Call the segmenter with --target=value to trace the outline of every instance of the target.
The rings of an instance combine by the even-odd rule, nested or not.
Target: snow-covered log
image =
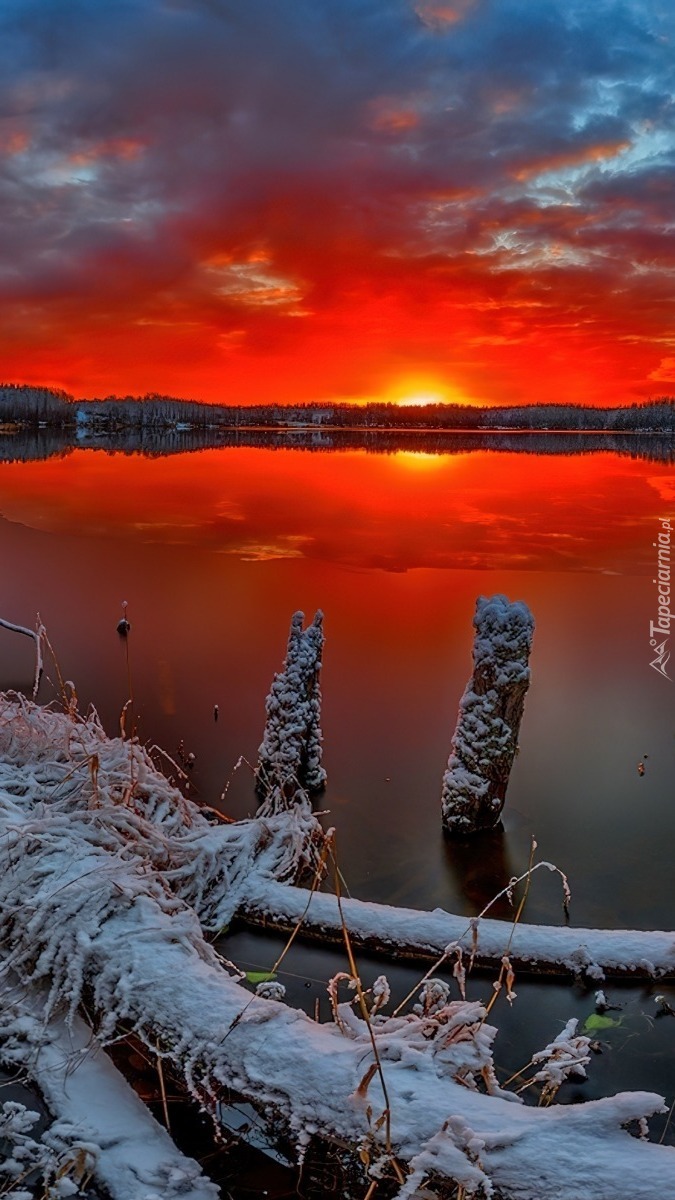
[[[632,1138],[621,1126],[665,1110],[662,1098],[648,1093],[628,1093],[585,1104],[539,1108],[522,1105],[497,1088],[492,1063],[493,1030],[477,1002],[449,1001],[446,992],[428,989],[418,1011],[395,1018],[373,1013],[371,1031],[348,1004],[336,1004],[338,1023],[322,1025],[274,1000],[253,996],[228,974],[214,949],[205,942],[196,913],[185,900],[186,847],[191,847],[202,878],[195,898],[209,907],[204,833],[190,834],[188,820],[200,815],[176,795],[132,745],[107,741],[100,728],[8,699],[0,716],[0,944],[25,988],[45,987],[41,1017],[53,1017],[64,1003],[72,1022],[82,998],[97,1016],[99,1041],[114,1037],[121,1024],[176,1065],[197,1095],[215,1097],[230,1088],[282,1122],[301,1148],[315,1135],[361,1150],[375,1168],[389,1156],[385,1131],[390,1124],[390,1149],[409,1174],[399,1197],[411,1196],[428,1174],[457,1180],[468,1194],[495,1190],[509,1200],[561,1195],[567,1200],[608,1200],[627,1194],[634,1200],[658,1200],[668,1194],[675,1170],[675,1150]],[[264,857],[278,832],[265,818],[257,823],[256,849]],[[379,1121],[386,1103],[373,1055],[374,1037],[386,1084],[390,1122]],[[126,791],[114,772],[126,753],[131,775]],[[376,995],[383,1008],[388,989],[382,984]],[[233,889],[241,899],[245,885],[235,878]],[[249,830],[242,841],[243,852],[251,846]]]
[[[474,956],[475,966],[498,969],[507,946],[513,967],[527,972],[585,976],[590,979],[675,977],[675,933],[664,931],[616,930],[531,925],[486,918],[467,918],[438,909],[429,912],[343,898],[341,904],[345,924],[355,946],[392,957],[436,961],[448,947],[457,947]],[[335,896],[316,892],[310,898],[307,889],[250,879],[238,914],[247,922],[290,932],[302,917],[302,936],[337,943],[343,942],[342,920]]]
[[[300,794],[320,792],[326,784],[326,773],[322,765],[321,705],[320,676],[324,638],[322,612],[318,611],[307,629],[303,630],[304,613],[296,612],[292,617],[286,655],[282,671],[275,675],[266,703],[267,719],[256,772],[256,787],[260,795],[277,810],[282,810]]]
[[[510,603],[504,595],[478,598],[474,619],[473,673],[463,695],[442,788],[442,816],[446,832],[462,835],[493,827],[498,823],[505,801],[507,785],[516,751],[525,698],[530,682],[529,660],[534,624],[531,612],[523,602]]]
[[[220,1190],[204,1177],[198,1164],[181,1153],[113,1064],[82,1019],[75,1015],[68,1024],[59,1013],[46,1022],[42,1021],[46,996],[41,989],[12,986],[13,975],[6,962],[0,962],[3,989],[0,1019],[0,1062],[34,1083],[56,1120],[34,1151],[37,1164],[57,1178],[68,1179],[68,1189],[92,1175],[113,1200],[189,1200],[217,1200]],[[26,1169],[26,1147],[20,1144],[16,1166]],[[76,1195],[65,1187],[62,1192],[57,1186],[49,1195]],[[0,1181],[9,1164],[0,1167]]]

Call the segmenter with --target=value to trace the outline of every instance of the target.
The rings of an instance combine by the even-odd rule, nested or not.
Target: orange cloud
[[[25,130],[20,129],[6,133],[4,136],[0,135],[0,151],[9,155],[14,155],[22,153],[27,149],[30,144],[30,134]]]
[[[631,147],[631,142],[626,140],[596,144],[585,147],[573,148],[569,150],[536,158],[512,171],[513,177],[521,182],[542,174],[567,168],[581,166],[587,163],[596,162],[615,157]]]
[[[446,26],[452,25],[464,19],[468,13],[476,4],[476,0],[454,0],[450,4],[444,0],[418,0],[414,7],[416,12],[423,22],[432,29],[441,29]]]
[[[420,123],[420,115],[412,109],[385,110],[379,112],[374,116],[371,126],[376,131],[393,133],[404,132],[416,128]]]
[[[675,357],[670,357],[662,358],[659,367],[649,373],[649,379],[660,382],[675,383]]]
[[[68,156],[68,162],[74,165],[83,166],[97,161],[101,159],[116,159],[124,161],[131,161],[139,158],[146,148],[145,143],[137,139],[129,138],[113,138],[95,143],[85,149],[78,150]]]

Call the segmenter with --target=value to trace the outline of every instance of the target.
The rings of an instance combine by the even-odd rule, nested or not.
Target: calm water
[[[271,676],[281,665],[291,613],[324,609],[326,634],[323,723],[329,784],[323,803],[337,829],[341,866],[353,895],[390,902],[473,912],[527,863],[530,836],[571,878],[573,924],[672,928],[672,862],[675,839],[675,685],[649,668],[648,624],[655,611],[654,562],[658,517],[675,514],[673,467],[608,454],[558,458],[483,452],[459,455],[332,453],[233,448],[149,460],[84,449],[64,459],[0,465],[0,616],[29,625],[40,610],[65,677],[74,680],[82,704],[94,702],[112,732],[127,696],[126,652],[115,631],[122,599],[129,601],[131,674],[141,736],[174,752],[180,742],[197,756],[193,782],[200,799],[215,805],[231,778],[224,806],[235,818],[255,810],[250,771],[231,772],[240,754],[255,763]],[[505,811],[504,832],[468,845],[449,845],[440,834],[439,793],[459,699],[469,674],[475,597],[498,591],[529,603],[537,619],[530,690]],[[589,1012],[589,998],[558,985],[539,985],[526,992],[503,1035],[517,1040],[511,1059],[528,1058],[526,1028],[540,1032],[537,1013],[546,1015],[545,1042],[568,1016]],[[615,1086],[667,1087],[629,1065],[672,1048],[674,1019],[648,1024],[654,1007],[647,988],[622,992],[643,1050],[623,1053]],[[29,686],[33,661],[29,641],[1,631],[0,685]],[[543,872],[528,904],[529,920],[562,921],[560,890],[553,877]],[[249,935],[240,945],[241,957],[267,967],[277,951]],[[303,950],[294,970],[312,980],[336,968]],[[45,680],[41,700],[53,694]]]
[[[484,452],[465,456],[330,454],[254,449],[230,449],[151,460],[84,450],[62,460],[0,466],[0,616],[29,625],[40,610],[66,678],[73,679],[82,703],[94,702],[112,731],[128,693],[124,647],[114,633],[122,599],[129,601],[131,673],[141,735],[173,751],[181,740],[198,757],[193,783],[202,799],[216,804],[240,754],[255,762],[270,679],[282,660],[290,615],[296,609],[325,611],[324,728],[329,787],[324,801],[336,826],[344,871],[354,894],[383,900],[472,910],[525,864],[530,838],[570,875],[576,924],[671,926],[670,878],[674,831],[675,686],[650,669],[647,629],[654,610],[653,559],[658,516],[675,509],[673,468],[605,455],[557,459]],[[446,845],[440,834],[439,789],[461,692],[470,672],[471,622],[476,596],[499,591],[530,604],[537,620],[530,690],[505,813],[505,835],[491,838],[483,855]],[[2,631],[1,684],[27,684],[32,666],[30,643]],[[531,919],[559,919],[559,890],[552,879],[542,879],[530,906]],[[250,773],[244,767],[232,780],[225,806],[236,817],[254,809]]]

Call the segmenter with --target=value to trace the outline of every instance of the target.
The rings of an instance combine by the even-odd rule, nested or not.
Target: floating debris
[[[123,615],[117,625],[117,631],[120,636],[126,637],[131,629],[131,625],[127,618],[127,609],[128,605],[127,601],[122,601]]]

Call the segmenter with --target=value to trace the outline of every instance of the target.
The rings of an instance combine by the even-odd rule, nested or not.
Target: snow
[[[448,832],[461,834],[496,825],[503,807],[508,779],[517,747],[518,732],[530,678],[528,662],[535,622],[528,607],[522,602],[511,603],[501,594],[490,598],[479,597],[474,617],[473,674],[461,699],[458,718],[442,789],[443,824]]]
[[[33,1144],[32,1158],[54,1174],[72,1162],[67,1183],[93,1173],[114,1200],[151,1200],[153,1192],[165,1200],[217,1200],[219,1189],[205,1179],[197,1163],[185,1157],[129,1086],[92,1035],[91,1029],[77,1016],[67,1023],[62,1015],[55,1015],[45,1025],[43,1018],[46,996],[40,989],[6,988],[11,973],[5,960],[1,966],[4,984],[3,1009],[0,1019],[0,1057],[5,1065],[22,1070],[36,1083],[49,1109],[58,1117],[39,1141]],[[73,1191],[53,1191],[54,1196],[77,1194],[76,1186]],[[6,1134],[0,1119],[0,1143]],[[6,1161],[0,1168],[0,1179],[8,1167]]]
[[[543,1064],[533,1077],[536,1082],[543,1084],[542,1101],[549,1101],[553,1098],[562,1084],[571,1076],[586,1078],[586,1067],[590,1061],[590,1037],[576,1035],[578,1023],[577,1018],[571,1018],[566,1024],[565,1028],[541,1051],[534,1054],[532,1060],[534,1064]]]
[[[326,773],[322,765],[321,696],[319,681],[323,643],[323,614],[319,610],[307,629],[303,630],[304,613],[298,611],[292,617],[286,656],[282,672],[276,675],[266,702],[267,719],[256,772],[257,787],[261,795],[276,809],[285,809],[287,801],[305,789],[310,792],[320,791],[325,785]]]
[[[675,976],[675,933],[663,931],[613,930],[535,925],[519,922],[515,928],[507,922],[483,917],[470,919],[438,909],[428,912],[342,898],[341,905],[347,928],[357,943],[382,946],[412,956],[438,958],[449,948],[451,952],[457,947],[474,954],[478,962],[499,965],[510,939],[509,956],[513,964],[522,968],[547,969],[597,979],[605,975],[650,976]],[[251,878],[247,883],[242,910],[260,918],[267,917],[283,925],[295,926],[307,907],[308,893],[304,889]],[[341,920],[336,897],[314,892],[306,915],[309,927],[341,938]]]
[[[536,1108],[497,1088],[492,1055],[496,1034],[481,1003],[451,997],[447,987],[431,979],[419,998],[419,1011],[387,1016],[388,984],[380,979],[368,1024],[350,1002],[336,1004],[341,1022],[320,1024],[276,998],[257,996],[234,979],[202,934],[201,913],[213,924],[257,893],[267,903],[284,894],[307,905],[308,893],[281,883],[311,850],[316,824],[302,805],[216,829],[161,776],[144,750],[132,743],[106,737],[95,718],[49,712],[11,695],[0,702],[0,944],[30,1001],[39,1027],[50,1021],[80,1057],[76,1071],[62,1043],[48,1041],[38,1057],[54,1068],[50,1106],[82,1124],[82,1136],[113,1155],[110,1176],[132,1163],[137,1178],[115,1196],[135,1200],[211,1194],[182,1162],[165,1171],[161,1142],[141,1134],[133,1141],[125,1094],[107,1103],[104,1087],[87,1079],[87,1064],[105,1063],[76,1012],[86,990],[87,1007],[97,1013],[97,1042],[104,1043],[125,1027],[176,1067],[197,1100],[214,1108],[227,1088],[290,1130],[300,1152],[314,1134],[355,1147],[367,1147],[373,1179],[388,1163],[387,1128],[399,1162],[410,1164],[418,1182],[435,1170],[461,1181],[467,1194],[491,1188],[512,1200],[564,1196],[565,1200],[615,1200],[617,1193],[635,1200],[662,1200],[675,1174],[675,1150],[635,1139],[620,1127],[665,1110],[662,1096],[634,1092],[584,1104]],[[372,923],[374,906],[344,900],[344,912]],[[334,912],[334,898],[314,895],[310,903]],[[391,910],[390,934],[401,932],[396,910]],[[386,1116],[379,1060],[390,1106]],[[448,922],[444,914],[428,914],[429,921]],[[411,1195],[410,1178],[400,1194]]]

